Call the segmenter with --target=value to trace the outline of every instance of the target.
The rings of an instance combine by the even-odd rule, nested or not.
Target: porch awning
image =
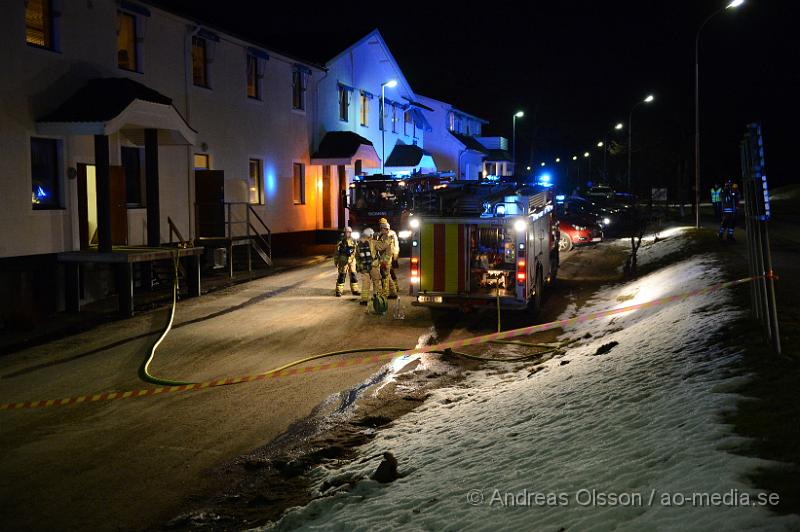
[[[356,160],[361,160],[362,168],[377,168],[381,167],[381,161],[371,141],[352,132],[346,131],[333,131],[325,134],[317,151],[311,156],[311,164],[318,165],[353,165]]]
[[[411,172],[435,172],[437,168],[430,153],[415,145],[409,145],[397,143],[385,163],[385,167],[395,170],[405,170]]]
[[[69,98],[54,111],[37,121],[37,133],[49,135],[109,135],[120,131],[133,142],[143,144],[143,129],[158,129],[159,145],[183,145],[196,143],[196,131],[192,129],[172,104],[171,99],[148,87],[137,82],[126,78],[100,78],[91,80]]]

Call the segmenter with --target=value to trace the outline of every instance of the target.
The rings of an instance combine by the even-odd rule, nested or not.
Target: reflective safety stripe
[[[420,278],[420,291],[426,291],[433,290],[434,269],[435,260],[434,251],[434,224],[422,224],[420,239],[420,261],[421,265]]]
[[[445,260],[445,284],[444,288],[446,292],[453,293],[458,293],[459,270],[459,266],[458,262],[459,252],[458,246],[459,242],[458,233],[461,226],[457,224],[447,224],[445,227],[445,253],[441,260]]]

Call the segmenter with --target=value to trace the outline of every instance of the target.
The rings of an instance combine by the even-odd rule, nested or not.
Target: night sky
[[[415,92],[440,99],[492,122],[484,132],[511,137],[512,112],[522,108],[527,115],[517,123],[517,156],[520,164],[537,167],[542,160],[562,179],[568,163],[573,179],[577,169],[570,156],[590,150],[595,173],[601,164],[601,151],[593,146],[603,137],[626,144],[628,135],[612,132],[613,123],[626,122],[632,105],[651,91],[657,98],[653,104],[638,107],[633,116],[634,182],[640,192],[650,185],[673,186],[692,182],[694,35],[704,17],[727,4],[727,0],[608,2],[460,2],[457,8],[425,2],[394,3],[384,12],[373,2],[329,2],[313,9],[301,2],[277,8],[274,2],[264,2],[261,12],[250,2],[231,0],[203,4],[189,0],[157,0],[155,4],[208,21],[214,26],[300,57],[323,62],[377,26],[382,33]],[[739,142],[748,122],[760,121],[764,127],[767,173],[773,185],[800,182],[794,170],[800,90],[800,42],[796,11],[788,0],[748,0],[742,7],[720,14],[703,31],[700,48],[702,171],[704,188],[715,180],[740,177]],[[624,175],[625,153],[608,156],[611,181]],[[581,170],[586,177],[589,161],[583,160]],[[561,166],[554,165],[556,155],[562,158]]]

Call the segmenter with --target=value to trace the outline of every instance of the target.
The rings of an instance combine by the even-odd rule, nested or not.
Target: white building
[[[374,30],[327,62],[327,74],[321,78],[317,87],[319,112],[315,143],[319,148],[312,162],[324,165],[337,165],[346,175],[342,177],[352,181],[353,175],[378,173],[397,174],[435,170],[431,157],[424,152],[424,137],[431,128],[423,113],[425,106],[420,103],[378,30]],[[385,101],[383,117],[381,117],[381,92]],[[405,149],[401,146],[417,146],[419,149]],[[358,154],[352,149],[361,143]],[[402,147],[395,153],[395,146]]]
[[[336,226],[332,216],[337,198],[319,166],[311,166],[310,153],[316,119],[317,81],[325,76],[324,68],[269,51],[220,31],[140,2],[105,0],[86,2],[55,0],[5,1],[0,22],[0,94],[0,147],[5,171],[0,183],[0,300],[22,307],[29,304],[51,311],[62,282],[55,254],[89,248],[90,244],[154,245],[172,240],[170,221],[186,240],[225,230],[224,203],[231,204],[232,219],[241,219],[249,208],[272,230],[275,249],[295,242],[317,230]],[[215,203],[196,212],[195,203]],[[7,311],[0,320],[14,321]]]
[[[482,128],[488,121],[460,110],[447,103],[429,97],[419,96],[419,100],[425,107],[424,112],[432,128],[426,137],[426,151],[432,155],[438,169],[443,172],[453,172],[456,178],[462,180],[472,180],[513,175],[511,156],[508,152],[508,142],[506,138],[482,136]]]

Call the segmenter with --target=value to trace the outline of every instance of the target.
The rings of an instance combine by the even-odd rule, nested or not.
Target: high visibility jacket
[[[357,244],[357,252],[356,257],[357,271],[360,273],[370,271],[379,259],[378,255],[383,251],[385,251],[388,247],[386,244],[372,239],[360,239]]]
[[[711,191],[711,202],[713,203],[717,203],[721,201],[721,195],[723,191],[721,188],[713,188],[712,186]]]
[[[380,234],[378,241],[388,245],[387,246],[386,251],[381,253],[381,260],[390,260],[399,256],[400,249],[399,244],[399,238],[394,230],[389,229],[388,234]]]

